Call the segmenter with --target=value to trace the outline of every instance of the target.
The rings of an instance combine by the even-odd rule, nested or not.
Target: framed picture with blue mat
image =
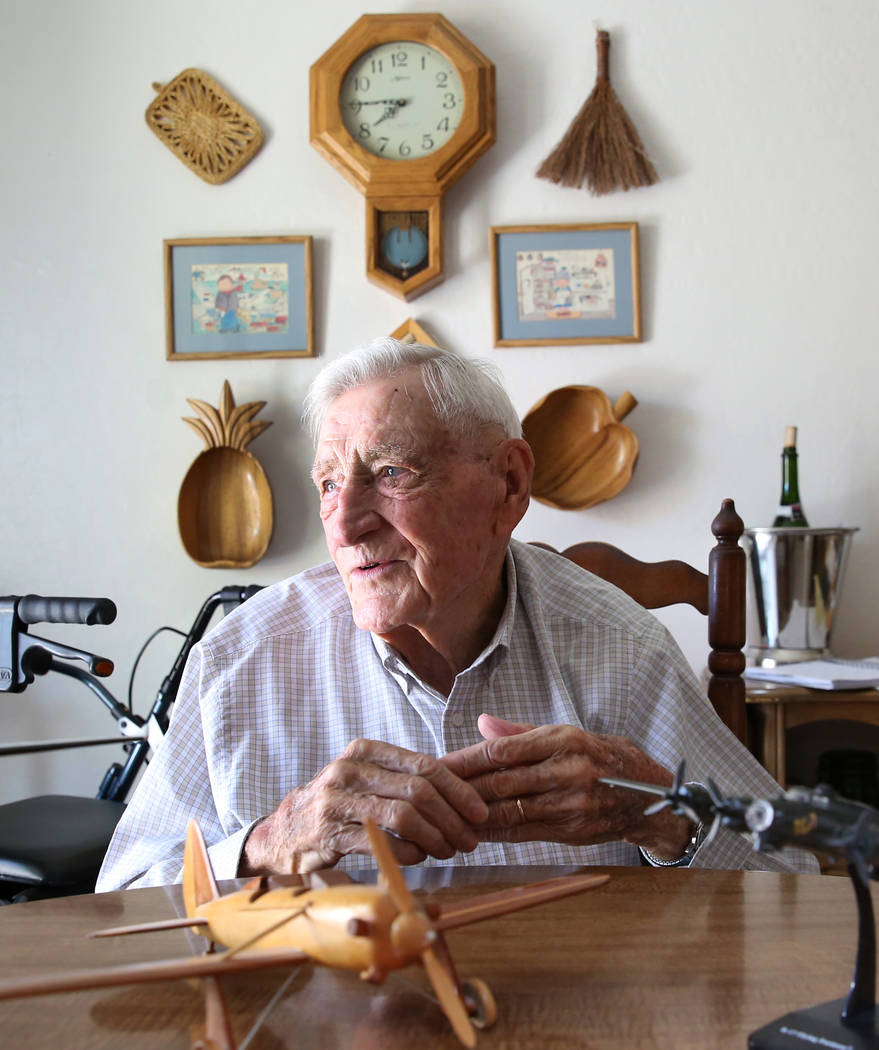
[[[313,357],[312,236],[281,236],[275,237],[216,238],[164,240],[166,305],[167,360],[197,360],[247,358]]]
[[[599,224],[492,227],[491,246],[495,346],[561,345],[641,341],[640,278],[637,222]]]

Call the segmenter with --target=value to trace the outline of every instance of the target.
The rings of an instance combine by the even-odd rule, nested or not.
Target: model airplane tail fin
[[[187,915],[193,916],[199,906],[220,896],[204,839],[199,826],[195,820],[191,819],[188,825],[184,856],[183,885],[183,894]]]

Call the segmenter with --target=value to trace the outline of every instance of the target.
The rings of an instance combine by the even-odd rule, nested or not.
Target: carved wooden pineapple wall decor
[[[256,401],[236,406],[228,381],[224,381],[219,409],[197,399],[187,399],[198,418],[182,417],[204,440],[206,447],[191,465],[182,483],[178,499],[178,525],[184,549],[200,565],[213,568],[250,567],[262,558],[268,548],[273,526],[273,505],[271,489],[261,464],[245,447],[272,423],[253,419],[267,402]]]

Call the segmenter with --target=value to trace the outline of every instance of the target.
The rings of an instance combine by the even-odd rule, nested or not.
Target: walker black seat
[[[19,899],[27,899],[27,886],[40,886],[44,891],[51,886],[54,896],[93,891],[96,877],[112,834],[125,808],[125,803],[93,798],[58,795],[43,795],[0,805],[0,880],[21,885],[23,889]]]

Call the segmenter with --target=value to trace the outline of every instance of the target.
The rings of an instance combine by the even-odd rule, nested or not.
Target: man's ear
[[[531,484],[534,471],[534,457],[529,445],[523,439],[513,438],[503,442],[500,451],[500,464],[505,484],[505,495],[501,516],[501,520],[511,533],[523,516],[530,502]]]

